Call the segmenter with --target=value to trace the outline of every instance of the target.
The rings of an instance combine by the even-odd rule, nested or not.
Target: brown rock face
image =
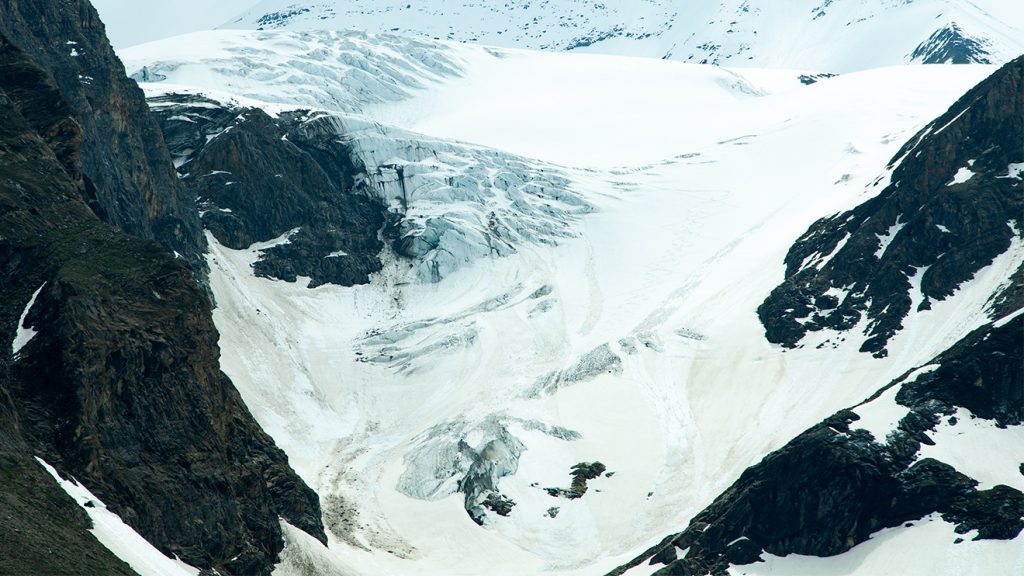
[[[93,576],[98,574],[114,576],[126,576],[135,574],[124,562],[117,558],[91,535],[88,517],[79,505],[67,496],[47,472],[30,456],[31,452],[26,445],[0,431],[0,509],[0,574],[13,575],[59,574],[63,576]]]
[[[170,250],[177,251],[200,276],[205,276],[205,243],[193,201],[179,185],[159,129],[149,116],[144,96],[136,84],[125,76],[123,66],[109,45],[103,24],[88,0],[0,0],[0,32],[52,75],[57,88],[82,130],[83,140],[80,147],[80,168],[84,177],[81,193],[92,211],[105,221],[133,235],[158,241]]]
[[[0,456],[3,466],[35,471],[30,456],[37,453],[63,472],[74,476],[159,549],[200,567],[215,569],[224,574],[268,574],[283,545],[279,517],[325,541],[317,497],[290,468],[286,457],[257,425],[219,365],[218,335],[212,322],[210,304],[188,268],[155,241],[139,239],[99,219],[82,198],[90,180],[82,138],[89,133],[48,72],[31,55],[0,35]],[[49,477],[30,474],[0,485],[4,498],[43,517],[53,509],[46,498],[56,498],[80,549],[97,556],[96,573],[128,573],[127,568],[96,547],[81,529],[86,521],[61,499]],[[45,546],[61,534],[44,532],[55,527],[41,520],[32,527],[46,537],[23,541],[17,555],[0,549],[0,558],[22,558],[14,572],[29,573],[42,564],[49,571],[62,571],[61,558],[48,556]],[[18,328],[31,328],[36,334],[15,354],[12,345]],[[19,318],[37,289],[39,294],[20,327]],[[130,116],[123,118],[127,132],[136,131]],[[96,149],[96,158],[119,158]],[[7,2],[0,11],[22,8]],[[66,7],[77,2],[52,3]]]

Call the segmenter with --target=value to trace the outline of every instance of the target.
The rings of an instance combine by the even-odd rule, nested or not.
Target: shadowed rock
[[[268,574],[282,547],[280,517],[325,541],[317,497],[289,467],[286,457],[254,421],[228,378],[219,369],[218,335],[211,319],[210,302],[184,263],[155,241],[136,238],[101,220],[84,202],[88,171],[81,165],[83,130],[55,81],[31,56],[0,35],[0,335],[0,394],[13,409],[0,411],[0,457],[22,445],[27,451],[10,456],[16,469],[32,467],[28,455],[37,454],[90,489],[120,517],[164,553],[225,574]],[[49,556],[54,539],[68,533],[71,546],[89,556],[79,566],[95,566],[95,573],[126,573],[124,565],[95,552],[95,541],[84,535],[82,515],[73,513],[49,476],[29,473],[2,487],[6,500],[40,515],[55,511],[68,525],[23,541],[17,553],[0,554],[22,564],[14,572],[33,573],[32,566],[56,562],[44,571],[58,571],[68,555]],[[13,348],[16,333],[30,329],[34,335]],[[23,525],[51,531],[53,524],[41,519]],[[24,490],[26,481],[38,489],[38,499]]]
[[[203,280],[206,274],[205,245],[193,199],[179,185],[159,129],[150,117],[142,91],[125,74],[105,35],[105,28],[89,0],[0,0],[0,31],[51,75],[56,87],[82,132],[79,158],[83,186],[77,192],[98,217],[132,235],[158,241],[169,250],[177,252]]]

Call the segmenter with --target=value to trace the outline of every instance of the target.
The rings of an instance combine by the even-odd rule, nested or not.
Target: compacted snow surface
[[[1024,254],[1014,249],[948,299],[910,317],[882,360],[857,352],[864,335],[854,330],[836,348],[815,346],[837,334],[813,333],[802,348],[787,351],[767,343],[754,310],[782,279],[786,249],[815,219],[850,208],[882,190],[870,185],[904,142],[994,69],[988,66],[893,67],[848,74],[804,86],[797,71],[727,69],[661,60],[494,49],[362,34],[223,31],[191,35],[183,57],[179,42],[145,45],[122,53],[130,74],[145,66],[165,80],[142,85],[150,95],[184,89],[277,110],[307,106],[339,114],[378,150],[413,137],[447,150],[475,149],[514,171],[558,170],[564,191],[590,207],[563,225],[568,232],[555,240],[523,241],[504,256],[469,255],[436,283],[409,273],[410,263],[385,253],[386,266],[366,287],[316,287],[256,278],[249,267],[265,244],[232,251],[209,238],[214,317],[221,334],[222,365],[259,421],[289,455],[291,464],[321,496],[331,542],[329,549],[286,524],[287,547],[277,573],[428,574],[460,575],[599,574],[623,563],[685,524],[749,466],[834,410],[852,406],[989,320],[983,304]],[[912,528],[888,530],[837,559],[775,558],[737,574],[874,574],[909,546],[940,550],[923,562],[901,564],[900,574],[931,574],[942,557],[963,566],[994,555],[1020,563],[1022,541],[953,544],[952,528],[932,518]],[[469,453],[495,457],[499,491],[516,503],[508,517],[488,512],[481,527],[472,521],[457,490],[470,465]],[[608,467],[581,499],[554,498],[543,489],[570,485],[570,466],[598,460]],[[956,464],[963,453],[956,434],[986,437],[987,429],[964,422],[937,445]],[[883,436],[899,409],[881,406],[864,424]],[[334,75],[304,89],[305,75],[329,69]],[[386,94],[363,88],[388,85]],[[1002,467],[984,478],[1002,478]]]

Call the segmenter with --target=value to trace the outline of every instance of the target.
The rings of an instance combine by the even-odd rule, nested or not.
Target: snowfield
[[[269,109],[312,108],[336,114],[370,166],[421,162],[403,151],[417,141],[434,150],[492,158],[510,183],[558,172],[560,194],[579,211],[538,215],[545,227],[561,220],[567,234],[523,237],[505,254],[468,253],[438,278],[408,272],[419,264],[385,253],[386,267],[367,286],[317,288],[254,277],[250,268],[264,244],[231,251],[209,237],[211,276],[224,370],[302,477],[321,495],[330,548],[289,526],[280,574],[594,575],[612,569],[685,524],[750,465],[839,408],[851,407],[989,320],[983,304],[1024,256],[1018,245],[948,299],[910,317],[882,360],[858,352],[862,333],[816,334],[790,352],[767,343],[754,310],[783,276],[785,251],[815,219],[853,207],[881,189],[870,187],[900,145],[995,68],[988,66],[899,66],[846,74],[805,86],[793,70],[728,69],[663,60],[499,49],[358,33],[217,31],[133,48],[120,54],[150,95],[186,89]],[[900,563],[902,574],[932,574],[945,559],[966,569],[1022,564],[1024,541],[953,543],[952,528],[937,519],[887,531],[837,559],[774,558],[736,574],[871,574],[914,548],[929,561]],[[544,488],[567,488],[573,464],[599,461],[608,467],[579,500],[552,496]],[[457,186],[440,196],[424,190],[423,210],[458,204],[474,215],[509,198],[505,189],[466,204]],[[938,449],[956,466],[966,457],[958,433],[987,438],[990,430],[978,426],[937,431]],[[489,484],[516,503],[507,517],[480,507],[471,487]],[[872,418],[873,431],[889,427],[893,409],[882,406]],[[478,189],[500,190],[502,179],[490,172]],[[454,222],[455,230],[471,229],[470,217]],[[466,511],[475,506],[484,526],[478,526]],[[525,210],[511,201],[509,219]],[[1004,465],[983,481],[1005,477]]]

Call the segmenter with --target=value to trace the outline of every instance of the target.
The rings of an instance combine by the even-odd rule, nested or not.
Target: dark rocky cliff
[[[0,32],[16,44],[52,75],[56,85],[82,130],[80,160],[84,183],[81,194],[91,210],[103,220],[133,235],[158,241],[170,250],[178,252],[201,277],[205,272],[205,245],[193,200],[178,183],[159,129],[149,116],[143,93],[134,82],[127,78],[105,35],[105,29],[89,0],[0,0]]]
[[[386,211],[380,200],[366,189],[365,172],[346,145],[329,115],[295,111],[272,117],[260,109],[235,107],[197,96],[173,94],[152,99],[150,103],[177,164],[182,184],[199,201],[203,224],[221,244],[237,250],[288,235],[288,241],[263,250],[253,269],[257,275],[291,281],[302,275],[311,278],[310,288],[329,283],[347,286],[369,282],[369,274],[381,269],[379,255],[384,246],[379,234],[384,227]]]
[[[937,30],[927,39],[917,46],[910,56],[911,61],[915,61],[925,64],[969,64],[973,63],[986,64],[992,63],[987,48],[992,42],[983,38],[976,38],[966,34],[956,22],[952,22]]]
[[[169,158],[161,138],[146,140],[151,133],[130,114],[119,117],[117,96],[85,93],[94,119],[112,114],[122,123],[109,138],[98,138],[80,118],[81,111],[35,55],[0,33],[0,463],[0,494],[24,519],[0,531],[0,566],[15,573],[130,573],[126,566],[106,552],[85,530],[89,521],[30,457],[35,454],[79,480],[156,547],[191,564],[229,574],[268,574],[283,545],[278,517],[325,541],[317,497],[289,467],[287,459],[255,422],[227,377],[219,370],[219,350],[209,302],[189,268],[157,242],[126,234],[136,224],[155,234],[182,191],[174,186],[165,189],[148,179],[144,159],[123,157],[125,141],[137,136],[140,149],[151,148],[154,155]],[[132,212],[100,214],[89,191],[99,173],[89,159],[112,164],[106,176],[129,175],[111,201],[142,199],[143,220]],[[92,9],[73,1],[0,4],[5,30],[10,30],[12,14],[38,9],[39,26],[53,26],[59,20],[89,19]],[[68,549],[54,554],[53,541],[67,537]],[[11,536],[7,530],[29,530],[33,537]],[[65,42],[63,28],[48,42]],[[111,79],[120,72],[104,69]]]
[[[879,195],[852,210],[817,221],[791,248],[786,258],[786,277],[758,309],[769,342],[795,347],[808,332],[824,329],[851,330],[865,317],[868,321],[862,351],[885,356],[887,341],[901,329],[904,318],[913,313],[911,291],[919,288],[923,299],[918,309],[928,308],[931,302],[947,298],[963,283],[1009,248],[1012,238],[1024,236],[1024,181],[1021,173],[1013,174],[1009,166],[1024,163],[1024,56],[1009,63],[964,95],[944,114],[932,122],[908,142],[890,163],[891,182]],[[1007,288],[1019,289],[1019,282]]]
[[[92,576],[98,574],[118,576],[135,574],[129,567],[98,542],[89,531],[90,522],[85,512],[58,485],[32,457],[33,451],[21,436],[17,408],[5,389],[0,388],[0,574],[9,575],[36,574],[59,574],[69,576]],[[0,107],[5,106],[4,98],[0,95]]]

